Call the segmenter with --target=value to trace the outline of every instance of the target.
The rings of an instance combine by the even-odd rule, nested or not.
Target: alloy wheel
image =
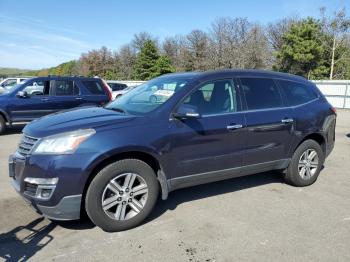
[[[318,167],[319,161],[318,155],[315,149],[306,149],[308,150],[304,151],[299,160],[298,166],[298,170],[299,174],[302,179],[307,180],[311,178],[316,172]]]
[[[111,218],[115,220],[127,220],[135,216],[140,213],[143,209],[147,201],[148,195],[148,189],[147,185],[145,181],[140,175],[133,173],[125,173],[121,174],[109,181],[104,190],[102,196],[102,207],[105,213]]]

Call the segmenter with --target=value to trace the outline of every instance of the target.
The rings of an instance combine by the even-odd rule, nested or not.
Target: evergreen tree
[[[175,68],[176,67],[172,66],[171,61],[169,57],[165,55],[163,55],[159,57],[156,62],[156,70],[155,74],[151,77],[156,77],[161,75],[164,74],[175,72]]]
[[[152,78],[156,75],[157,75],[157,67],[156,63],[160,56],[159,56],[157,48],[153,40],[147,40],[144,44],[137,56],[137,57],[134,69],[134,78],[137,79],[144,80],[148,80]]]
[[[301,75],[308,78],[318,78],[323,76],[327,73],[327,69],[324,63],[324,48],[321,42],[321,28],[319,22],[311,18],[307,18],[297,23],[293,24],[289,30],[283,35],[283,43],[281,49],[277,51],[277,63],[274,68],[281,71]]]

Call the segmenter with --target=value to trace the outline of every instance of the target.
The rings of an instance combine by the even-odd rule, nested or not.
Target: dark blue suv
[[[106,84],[100,78],[70,77],[51,76],[47,77],[43,77],[31,78],[9,90],[7,93],[0,95],[0,134],[4,132],[7,124],[11,125],[17,122],[27,122],[51,113],[80,106],[92,105],[99,106],[107,104],[111,99],[111,92]]]
[[[71,110],[45,117],[31,123],[25,127],[23,137],[16,152],[9,159],[9,168],[13,186],[34,208],[47,217],[56,220],[68,220],[79,219],[82,211],[87,213],[93,222],[106,231],[124,230],[138,225],[151,213],[160,193],[163,200],[167,199],[169,192],[179,188],[272,170],[280,170],[287,183],[296,186],[308,186],[315,182],[323,166],[325,159],[334,147],[336,112],[314,84],[300,77],[281,73],[249,70],[222,71],[169,74],[152,80],[140,86],[105,106]]]

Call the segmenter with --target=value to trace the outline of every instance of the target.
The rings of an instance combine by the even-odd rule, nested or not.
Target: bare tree
[[[344,50],[344,51],[337,55],[338,50],[344,49],[344,47],[348,38],[348,33],[350,29],[350,19],[346,15],[345,9],[335,12],[333,17],[326,17],[326,10],[324,7],[320,9],[321,14],[321,18],[323,29],[327,37],[323,40],[325,47],[331,52],[330,61],[330,72],[329,79],[333,79],[334,75],[334,69],[336,64],[345,59],[349,56],[349,49]]]
[[[248,39],[246,45],[246,62],[245,67],[247,68],[260,69],[271,68],[270,58],[272,55],[271,49],[269,47],[268,40],[263,29],[260,25],[256,24],[250,29]]]
[[[131,43],[132,43],[132,47],[138,52],[142,49],[143,46],[146,41],[151,40],[155,42],[156,43],[158,42],[156,38],[151,35],[150,33],[146,32],[139,32],[141,33],[134,34],[134,37]]]
[[[204,32],[200,30],[193,30],[186,36],[187,42],[187,47],[189,52],[187,57],[188,61],[192,64],[193,70],[205,70],[209,67],[207,65],[208,49],[209,43],[207,34]]]
[[[249,33],[252,27],[246,18],[219,18],[213,23],[212,23],[210,32],[211,40],[211,51],[215,68],[247,68],[247,44],[250,36]]]
[[[286,32],[290,30],[291,26],[297,22],[299,20],[295,17],[290,17],[292,18],[285,18],[278,21],[274,23],[270,23],[268,24],[266,32],[269,43],[274,50],[278,50],[282,48],[283,42],[283,36]]]
[[[136,54],[133,47],[129,44],[128,44],[121,47],[118,54],[118,59],[120,64],[119,69],[120,67],[120,74],[122,79],[132,79],[134,65],[135,65],[136,58]]]
[[[106,77],[105,76],[113,67],[113,56],[112,51],[107,48],[103,46],[99,49],[92,50],[87,53],[81,55],[80,61],[82,66],[82,71],[85,75]]]

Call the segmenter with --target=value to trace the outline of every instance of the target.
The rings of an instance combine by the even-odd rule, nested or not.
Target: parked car
[[[112,95],[113,99],[114,99],[122,95],[125,88],[126,89],[128,87],[127,85],[122,83],[110,80],[107,80],[106,82],[111,89],[112,91]]]
[[[17,122],[28,122],[43,116],[63,110],[81,106],[101,106],[111,101],[111,93],[99,78],[71,77],[60,77],[52,76],[50,77],[43,77],[31,78],[13,88],[6,93],[0,95],[0,134],[4,132],[7,124],[11,125]]]
[[[136,87],[138,86],[128,86],[128,87],[120,91],[113,92],[114,99],[119,98],[123,95],[130,91]]]
[[[14,77],[10,78],[6,78],[0,82],[0,94],[4,93],[8,91],[13,87],[30,78],[28,77]]]
[[[78,219],[84,210],[96,225],[107,231],[125,230],[139,225],[151,213],[160,193],[163,200],[167,199],[169,192],[180,188],[272,170],[280,170],[287,183],[296,186],[308,186],[316,181],[326,158],[334,147],[336,112],[315,85],[301,77],[281,73],[250,70],[229,70],[223,71],[170,74],[152,80],[136,88],[104,107],[76,109],[55,114],[33,122],[25,127],[22,139],[15,154],[10,156],[9,168],[13,186],[40,213],[54,220],[69,220]],[[152,87],[167,86],[174,85],[174,93],[161,100],[154,101],[150,100]],[[138,96],[149,97],[141,101],[134,98]]]

